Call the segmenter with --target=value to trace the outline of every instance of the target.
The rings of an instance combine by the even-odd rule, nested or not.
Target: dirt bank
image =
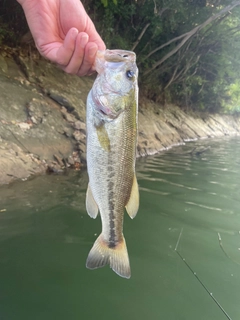
[[[31,175],[51,171],[60,171],[67,167],[81,168],[85,163],[86,152],[85,103],[87,95],[91,88],[94,78],[81,78],[66,74],[52,64],[39,57],[38,53],[34,52],[26,54],[17,49],[12,49],[5,47],[0,53],[0,90],[1,94],[0,111],[0,184],[8,183],[16,179],[25,179]],[[240,134],[240,118],[224,115],[207,115],[187,114],[175,106],[162,107],[142,97],[139,102],[139,125],[138,156],[151,155],[189,140],[195,139]]]

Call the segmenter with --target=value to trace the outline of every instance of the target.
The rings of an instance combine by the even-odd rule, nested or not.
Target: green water
[[[44,176],[6,186],[0,188],[0,259],[0,320],[86,320],[90,319],[119,320],[127,319],[140,320],[186,320],[215,320],[228,319],[226,312],[230,319],[240,320],[240,138],[225,139],[200,141],[176,148],[159,156],[138,160],[137,167],[141,200],[140,209],[136,218],[132,220],[126,215],[124,223],[124,232],[131,262],[132,276],[130,280],[120,278],[107,267],[92,271],[85,269],[86,257],[101,228],[100,219],[94,220],[87,216],[85,209],[85,192],[87,184],[87,173],[71,173],[61,176]],[[194,152],[203,147],[212,147],[199,156]],[[204,286],[214,295],[209,295]],[[189,153],[196,147],[193,154]]]

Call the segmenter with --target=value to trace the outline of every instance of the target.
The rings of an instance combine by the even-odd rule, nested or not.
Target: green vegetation
[[[1,0],[0,3],[0,45],[5,44],[12,46],[15,46],[20,43],[21,38],[28,30],[27,23],[23,11],[21,7],[16,0]]]
[[[141,91],[148,95],[148,97],[156,101],[176,103],[182,107],[212,112],[227,111],[236,111],[240,109],[240,83],[239,79],[240,73],[240,1],[207,0],[121,0],[115,1],[109,0],[104,4],[98,0],[87,0],[83,3],[95,22],[99,31],[106,43],[108,48],[119,48],[133,50],[137,53],[140,75],[140,81]]]
[[[211,112],[240,112],[240,1],[219,0],[82,0],[83,4],[95,23],[97,29],[106,43],[108,48],[118,48],[136,51],[140,73],[139,80],[142,93],[154,100],[162,103],[169,102],[177,104],[184,108],[201,110]],[[7,39],[12,44],[18,43],[21,35],[26,31],[26,25],[23,14],[15,0],[4,0],[0,5],[0,43]],[[8,33],[6,26],[10,26]]]

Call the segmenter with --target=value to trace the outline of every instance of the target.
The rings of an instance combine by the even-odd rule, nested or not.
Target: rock
[[[80,141],[82,140],[82,142],[85,138],[83,134],[83,132],[82,134],[79,130],[75,130],[73,133],[73,136],[75,140]]]
[[[68,164],[72,166],[73,166],[75,162],[72,156],[69,156],[67,160]]]
[[[44,102],[41,98],[41,100],[39,99],[33,98],[29,103],[27,107],[28,116],[34,124],[38,124],[43,123],[46,118],[50,112],[49,108],[49,104]]]
[[[37,52],[32,51],[29,55],[23,54],[16,49],[8,49],[7,54],[1,53],[0,60],[1,105],[0,124],[0,184],[8,183],[16,179],[25,179],[31,175],[47,172],[60,173],[69,165],[78,171],[86,161],[86,127],[85,123],[86,109],[86,99],[95,78],[89,77],[82,78],[67,74],[52,64],[41,58]],[[199,138],[216,137],[226,135],[240,134],[240,117],[227,115],[188,114],[176,106],[170,105],[163,107],[141,96],[139,106],[139,132],[137,150],[137,156],[151,155],[177,145],[183,144],[187,141]]]
[[[74,106],[72,105],[71,104],[66,97],[61,96],[56,93],[55,93],[52,91],[50,91],[49,94],[50,97],[55,101],[66,108],[67,112],[71,113],[72,112],[75,110]]]
[[[79,141],[76,145],[77,150],[78,150],[82,153],[86,153],[86,146],[85,141]]]
[[[63,131],[64,129],[63,134],[67,135],[65,136],[69,138],[72,137],[73,133],[73,132],[72,128],[68,127],[64,127]]]
[[[86,162],[86,152],[82,152],[80,156],[81,156],[81,158],[82,162]]]
[[[63,117],[69,122],[73,124],[74,123],[75,123],[77,119],[76,118],[73,114],[69,113],[68,112],[65,108],[60,109],[62,110]]]
[[[30,63],[29,62],[27,57],[21,55],[15,54],[14,57],[15,60],[19,66],[21,71],[23,72],[27,79],[27,80],[31,82],[34,81],[34,76],[33,65]]]
[[[24,179],[34,174],[38,174],[46,170],[45,164],[37,159],[31,154],[27,154],[19,147],[15,144],[11,142],[5,142],[5,149],[0,149],[0,184],[4,184],[9,183],[17,179]]]
[[[32,126],[28,123],[23,122],[16,124],[23,130],[29,130],[31,127]]]
[[[0,69],[3,73],[7,74],[8,70],[8,66],[5,59],[1,54],[0,56]]]
[[[77,120],[74,124],[74,128],[78,130],[80,130],[84,133],[86,133],[86,124],[83,122],[78,120],[78,122]]]
[[[59,166],[63,168],[64,166],[65,168],[65,165],[62,160],[58,155],[54,154],[53,156],[56,160]]]

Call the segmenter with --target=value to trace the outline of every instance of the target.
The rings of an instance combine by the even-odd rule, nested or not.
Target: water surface
[[[239,195],[240,179],[240,138],[223,138],[218,140],[208,140],[191,143],[154,157],[138,160],[137,167],[141,201],[139,213],[133,221],[125,215],[124,230],[131,262],[132,276],[130,280],[120,278],[107,267],[93,271],[85,269],[86,257],[101,228],[100,219],[92,220],[85,211],[85,193],[87,185],[87,172],[75,173],[71,172],[61,176],[42,176],[23,182],[18,182],[0,189],[0,320],[65,320],[90,319],[119,320],[126,319],[205,320],[240,319],[240,199]],[[206,147],[210,148],[201,154]]]

